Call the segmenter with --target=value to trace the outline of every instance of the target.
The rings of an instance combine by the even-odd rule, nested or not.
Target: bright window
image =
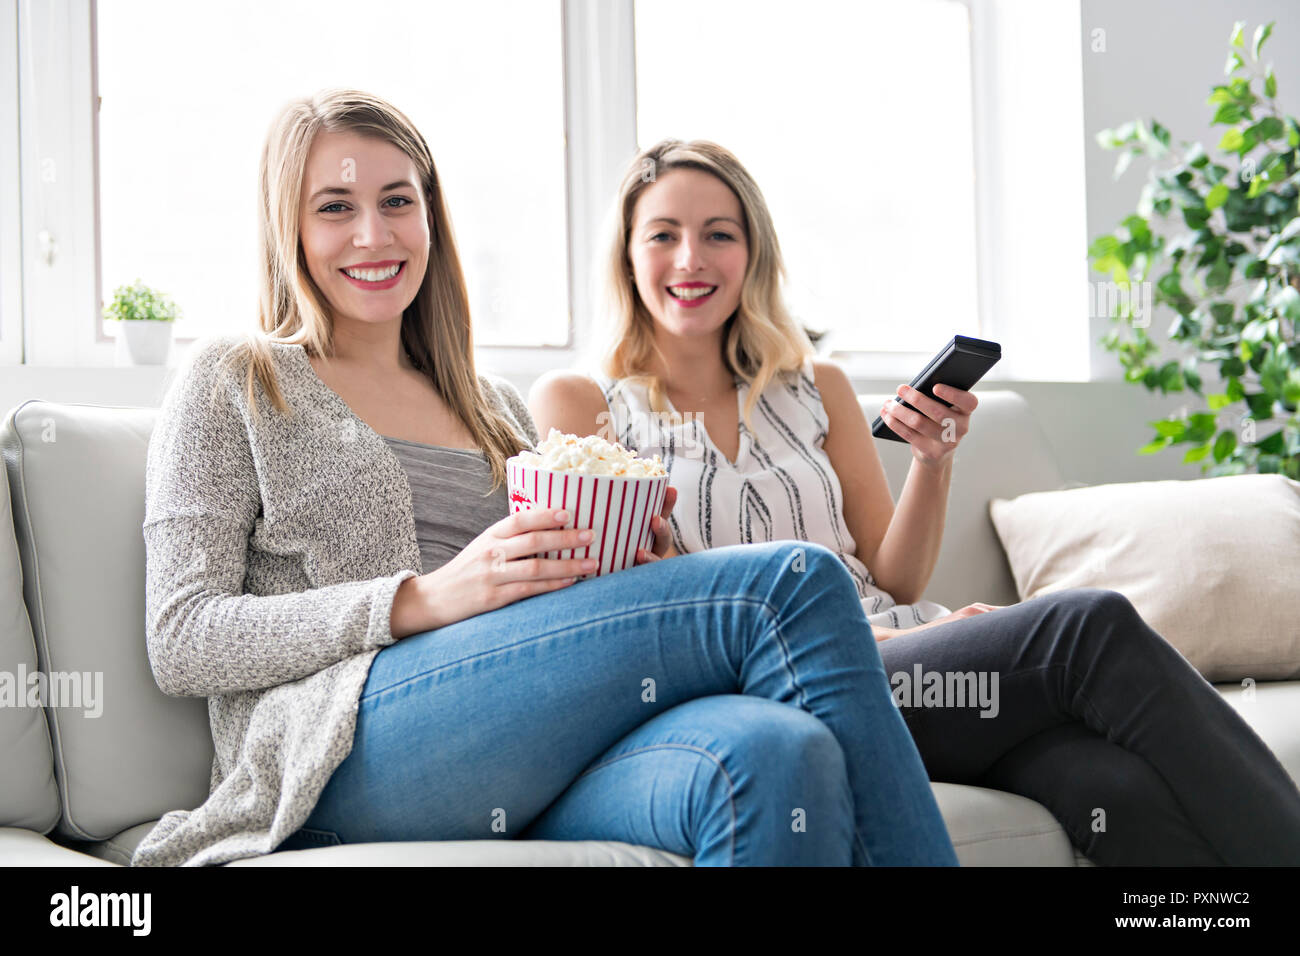
[[[951,0],[912,0],[908,3],[764,0],[700,3],[689,0],[636,0],[637,137],[642,148],[666,137],[710,139],[733,151],[754,176],[772,211],[788,272],[787,298],[799,321],[830,332],[834,351],[933,351],[956,331],[977,335],[976,243],[968,8]]]
[[[410,117],[427,139],[444,186],[468,283],[477,345],[565,345],[570,337],[564,159],[564,102],[560,3],[531,0],[496,0],[489,4],[416,0],[370,5],[341,0],[225,0],[215,5],[156,0],[115,0],[98,5],[98,65],[101,102],[99,154],[102,296],[107,303],[116,287],[139,279],[171,296],[184,312],[176,334],[185,337],[254,328],[257,304],[256,246],[258,166],[264,135],[279,108],[289,99],[331,86],[356,87],[386,98]]]

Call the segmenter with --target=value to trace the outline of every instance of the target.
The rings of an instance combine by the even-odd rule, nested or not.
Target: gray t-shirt
[[[491,525],[509,515],[509,500],[505,484],[487,496],[492,480],[490,464],[482,451],[440,447],[384,436],[385,441],[401,463],[409,481],[423,573],[428,573],[448,562]]]

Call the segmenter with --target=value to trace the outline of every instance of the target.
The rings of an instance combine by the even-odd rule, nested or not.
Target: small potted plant
[[[173,323],[181,316],[178,307],[166,296],[150,288],[138,279],[131,285],[120,286],[115,290],[113,300],[105,310],[104,318],[121,322],[127,351],[133,365],[161,365],[166,363],[171,346]]]

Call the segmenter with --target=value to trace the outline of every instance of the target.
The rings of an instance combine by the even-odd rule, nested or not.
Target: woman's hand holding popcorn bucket
[[[666,520],[676,500],[676,491],[670,488],[668,473],[657,454],[653,459],[639,458],[620,445],[596,436],[581,437],[552,430],[535,452],[523,452],[507,461],[508,486],[511,514],[526,510],[563,508],[570,517],[565,527],[591,530],[595,536],[587,547],[545,552],[547,558],[590,558],[598,562],[592,575],[608,574],[675,555]]]
[[[669,485],[666,491],[662,508],[659,513],[652,518],[651,527],[653,547],[649,549],[643,548],[637,550],[636,564],[652,563],[667,557],[673,557],[679,554],[673,543],[667,520],[677,500],[677,490]]]

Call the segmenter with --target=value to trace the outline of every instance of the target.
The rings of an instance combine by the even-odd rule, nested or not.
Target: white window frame
[[[598,232],[624,169],[636,151],[636,123],[634,19],[633,0],[562,0],[562,18],[565,112],[566,191],[570,332],[566,346],[476,346],[477,365],[511,378],[531,379],[548,370],[571,367],[584,358],[596,329],[596,316],[599,308],[592,273],[592,258],[603,238]]]
[[[999,315],[995,310],[991,292],[996,287],[989,272],[992,257],[985,254],[987,237],[986,228],[997,208],[992,196],[992,178],[986,174],[992,159],[986,125],[981,121],[991,112],[985,85],[981,86],[980,79],[989,58],[979,39],[984,36],[976,10],[985,6],[986,0],[953,0],[967,8],[970,31],[970,65],[972,76],[972,97],[971,112],[973,160],[973,188],[969,199],[975,207],[976,307],[977,330],[952,330],[957,334],[968,334],[995,341],[999,340]],[[843,368],[854,382],[865,380],[898,379],[907,383],[925,367],[944,343],[936,342],[930,351],[889,351],[831,350],[827,357]],[[995,380],[1005,375],[1005,367],[1000,363],[985,378]]]
[[[116,360],[116,339],[103,333],[98,317],[103,299],[98,250],[96,0],[0,0],[0,45],[19,43],[19,77],[0,77],[0,129],[16,121],[10,112],[17,96],[19,136],[0,149],[0,173],[18,163],[23,175],[0,175],[0,267],[10,279],[0,289],[0,362],[48,366],[112,366]],[[529,379],[549,369],[569,367],[588,355],[598,316],[591,257],[604,239],[598,233],[625,166],[636,150],[634,0],[561,0],[565,112],[566,191],[570,331],[565,346],[478,346],[478,365],[515,379]],[[1000,117],[996,92],[996,0],[957,0],[968,8],[971,26],[972,107],[979,333],[984,337],[1006,341],[1035,318],[1006,314],[998,291],[1013,280],[1007,258],[987,253],[1011,240],[999,215],[998,192],[1007,182],[1006,157],[997,152]],[[931,352],[830,352],[854,379],[909,377],[931,357]],[[1008,357],[988,378],[1052,380],[1051,368],[1027,368]],[[42,171],[51,160],[60,182],[70,184],[67,199],[52,201],[42,193]],[[54,237],[53,261],[47,264],[42,232]],[[22,336],[14,334],[15,315],[22,316]],[[1079,322],[1088,321],[1081,303]],[[177,337],[182,347],[194,339]]]
[[[986,378],[995,381],[1088,381],[1101,377],[1090,359],[1092,334],[1086,293],[1089,274],[1085,253],[1087,242],[1081,37],[1083,28],[1080,0],[1052,0],[1067,12],[1079,29],[1065,49],[1054,50],[1054,60],[1063,63],[1068,83],[1055,107],[1063,125],[1077,135],[1077,149],[1054,159],[1058,167],[1071,162],[1078,191],[1062,189],[1052,216],[1059,234],[1075,229],[1077,261],[1059,264],[1060,272],[1051,277],[1059,286],[1020,273],[1016,267],[1037,239],[1020,234],[1013,219],[1005,214],[1006,198],[1017,185],[1021,164],[1033,161],[1013,148],[1018,119],[1007,106],[1011,85],[1026,78],[1005,71],[1003,52],[1024,41],[1005,14],[1010,6],[1031,0],[957,0],[968,7],[971,33],[972,111],[974,134],[978,316],[984,337],[1001,342],[1017,342],[1031,347],[1008,350]],[[1043,301],[1042,310],[1017,309],[1005,291],[1034,284],[1034,295]],[[1061,324],[1047,332],[1042,316],[1058,316]]]
[[[1017,223],[1005,214],[1007,190],[1016,187],[1018,164],[1026,160],[1012,151],[1017,118],[1006,106],[1008,85],[1023,80],[1003,70],[1003,50],[1024,39],[1015,35],[1014,22],[1006,18],[1007,0],[953,0],[967,7],[970,32],[971,105],[975,222],[977,337],[1003,342],[1031,343],[1031,349],[1004,349],[1003,359],[987,374],[985,381],[1087,381],[1102,378],[1102,370],[1088,358],[1092,333],[1085,292],[1089,274],[1084,251],[1087,245],[1081,41],[1083,28],[1080,0],[1052,0],[1067,7],[1079,29],[1068,48],[1057,51],[1073,82],[1058,105],[1065,127],[1077,131],[1079,149],[1056,162],[1072,161],[1078,188],[1074,207],[1059,199],[1056,217],[1060,228],[1076,230],[1078,262],[1061,264],[1063,289],[1079,293],[1048,296],[1043,282],[1034,290],[1045,303],[1042,310],[1020,309],[1006,291],[1034,280],[1017,272],[1018,252],[1036,240],[1017,233]],[[909,379],[931,359],[934,353],[834,351],[829,354],[854,379]],[[1059,316],[1063,324],[1046,333],[1043,315]],[[1066,342],[1078,355],[1062,350],[1056,342]]]
[[[37,366],[88,366],[113,364],[112,343],[96,341],[97,265],[95,225],[97,203],[94,169],[93,109],[92,0],[19,0],[19,122],[20,159],[23,350],[25,363]]]
[[[22,267],[21,232],[19,111],[18,5],[17,0],[0,0],[0,62],[13,67],[0,73],[0,365],[20,364],[23,360],[22,309]]]
[[[43,366],[114,365],[116,340],[104,334],[98,318],[104,300],[98,253],[98,101],[96,57],[96,0],[0,0],[5,4],[22,4],[20,35],[42,38],[40,50],[29,57],[31,80],[22,86],[23,169],[39,169],[46,159],[74,184],[71,202],[41,206],[40,177],[27,175],[22,186],[23,209],[36,211],[24,220],[22,234],[23,262],[10,273],[25,278],[25,308],[12,310],[25,316],[26,362]],[[616,189],[624,165],[636,150],[632,0],[560,0],[563,24],[569,304],[570,328],[566,346],[479,346],[475,353],[480,365],[509,376],[527,377],[575,363],[589,339],[594,311],[590,282],[590,263],[605,206]],[[43,230],[55,238],[52,264],[37,261]],[[187,345],[194,337],[177,336],[176,344]]]

